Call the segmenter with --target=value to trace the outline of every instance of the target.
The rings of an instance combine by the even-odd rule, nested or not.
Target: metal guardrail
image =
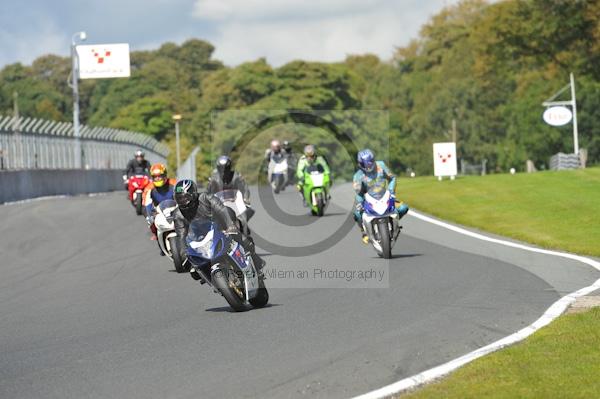
[[[76,140],[73,134],[73,127],[72,123],[25,117],[0,116],[0,170],[47,169],[75,169],[75,147]],[[84,169],[123,169],[137,148],[145,151],[147,159],[151,162],[166,162],[168,147],[146,134],[104,127],[93,127],[81,125],[81,147]]]
[[[559,152],[550,158],[550,170],[556,170],[577,169],[581,167],[581,162],[579,154],[565,154]]]
[[[188,179],[196,181],[196,156],[200,149],[197,145],[190,154],[186,161],[182,164],[179,170],[177,170],[177,180]]]

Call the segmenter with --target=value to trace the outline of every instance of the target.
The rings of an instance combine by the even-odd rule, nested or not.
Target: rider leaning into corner
[[[152,236],[151,235],[151,240],[157,240],[157,230],[154,221],[154,217],[155,207],[163,201],[169,199],[173,199],[174,189],[176,183],[176,179],[168,178],[167,169],[165,165],[160,163],[156,163],[150,168],[151,182],[144,190],[142,197],[143,205],[145,208],[146,214],[146,218],[149,224]]]
[[[242,175],[233,169],[233,163],[230,157],[226,155],[221,155],[216,162],[216,167],[209,179],[208,183],[207,192],[211,194],[214,194],[224,190],[239,190],[242,194],[245,202],[249,203],[250,193],[248,187]]]
[[[395,198],[395,189],[396,177],[388,168],[383,161],[375,161],[374,153],[369,149],[365,149],[358,152],[357,158],[359,170],[354,174],[353,181],[353,187],[356,193],[355,198],[355,204],[354,217],[362,235],[362,240],[365,244],[369,242],[368,236],[364,230],[362,220],[364,195],[372,189],[378,187],[383,187],[387,184],[387,188],[390,192],[393,198]],[[396,201],[396,211],[401,219],[407,213],[409,209],[407,205],[402,202]]]
[[[304,201],[303,187],[305,182],[304,181],[304,173],[306,168],[314,164],[321,166],[325,174],[330,174],[330,168],[327,162],[323,156],[317,154],[316,147],[311,144],[304,146],[303,156],[299,159],[296,170],[297,188],[301,195]]]
[[[124,172],[124,178],[128,178],[134,175],[149,175],[151,165],[150,162],[145,159],[145,153],[141,150],[137,150],[135,153],[134,158],[129,161]]]
[[[207,221],[213,221],[218,227],[226,232],[231,238],[240,243],[245,250],[249,252],[258,271],[261,275],[265,262],[255,252],[254,244],[250,238],[243,238],[236,224],[225,206],[214,196],[205,192],[199,193],[196,183],[191,180],[179,180],[175,187],[174,199],[179,204],[174,216],[174,225],[177,236],[176,246],[183,259],[185,258],[186,239],[190,223],[196,219]],[[197,272],[192,272],[192,277],[196,280],[202,279]]]

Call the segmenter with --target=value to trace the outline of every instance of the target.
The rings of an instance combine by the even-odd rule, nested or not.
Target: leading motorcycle
[[[177,203],[173,200],[168,199],[161,202],[156,208],[156,214],[153,221],[156,227],[158,244],[161,250],[167,257],[173,261],[175,270],[179,273],[181,273],[189,271],[188,263],[186,259],[182,259],[181,254],[176,249],[176,245],[177,235],[174,228],[174,213],[177,207]]]
[[[391,251],[400,233],[402,227],[399,223],[399,217],[395,205],[395,199],[389,190],[382,190],[378,192],[373,190],[366,193],[364,197],[363,206],[362,222],[364,230],[368,234],[371,244],[379,256],[387,259],[391,258]]]
[[[195,220],[191,222],[186,240],[186,251],[188,259],[192,265],[191,271],[192,275],[197,274],[202,281],[207,283],[223,296],[234,311],[246,311],[253,307],[258,308],[266,306],[269,299],[269,295],[264,283],[264,279],[258,272],[250,256],[239,243],[217,228],[215,224],[209,221]]]

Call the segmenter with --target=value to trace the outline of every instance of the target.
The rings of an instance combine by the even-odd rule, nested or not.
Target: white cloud
[[[229,20],[240,20],[244,21],[255,20],[265,20],[286,17],[300,18],[313,17],[321,17],[333,14],[342,14],[347,11],[358,12],[380,6],[386,0],[328,0],[324,1],[312,0],[202,0],[196,0],[194,8],[194,16],[198,18],[218,21]]]
[[[51,54],[68,55],[70,42],[50,20],[45,19],[36,21],[36,29],[22,32],[13,32],[3,29],[0,25],[0,46],[3,50],[0,54],[0,66],[15,60],[28,64],[41,55]]]
[[[341,61],[349,54],[375,53],[385,60],[392,56],[395,47],[407,44],[411,38],[416,37],[421,26],[434,13],[440,10],[449,1],[439,0],[331,0],[327,1],[309,0],[196,0],[194,11],[195,18],[215,23],[216,33],[209,38],[216,46],[215,56],[230,65],[263,57],[273,64],[278,66],[295,59],[327,61]]]

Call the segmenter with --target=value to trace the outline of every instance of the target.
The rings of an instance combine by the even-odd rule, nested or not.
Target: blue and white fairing
[[[393,196],[386,190],[383,195],[377,196],[376,194],[370,193],[365,194],[365,199],[363,205],[363,207],[366,213],[373,216],[383,216],[395,212],[395,200]]]
[[[228,246],[230,239],[215,226],[213,222],[206,221],[195,220],[191,222],[186,239],[186,250],[188,257],[192,263],[200,266],[210,262],[218,258],[223,255],[224,251]]]
[[[219,268],[219,262],[224,257],[229,258],[238,268],[242,275],[243,275],[246,299],[253,298],[256,294],[259,287],[258,280],[258,276],[250,258],[240,243],[232,239],[224,233],[213,223],[209,221],[195,220],[191,222],[186,239],[186,251],[188,258],[192,264],[201,268],[200,271],[209,265],[211,273]]]
[[[386,225],[390,228],[390,236],[391,240],[390,245],[393,247],[400,231],[398,220],[399,220],[395,205],[395,199],[387,188],[380,190],[372,190],[365,194],[363,204],[364,211],[362,215],[363,226],[368,235],[373,246],[379,254],[382,250],[381,242],[374,238],[378,235],[375,231],[380,228],[381,224],[378,224],[381,219],[387,219]]]

